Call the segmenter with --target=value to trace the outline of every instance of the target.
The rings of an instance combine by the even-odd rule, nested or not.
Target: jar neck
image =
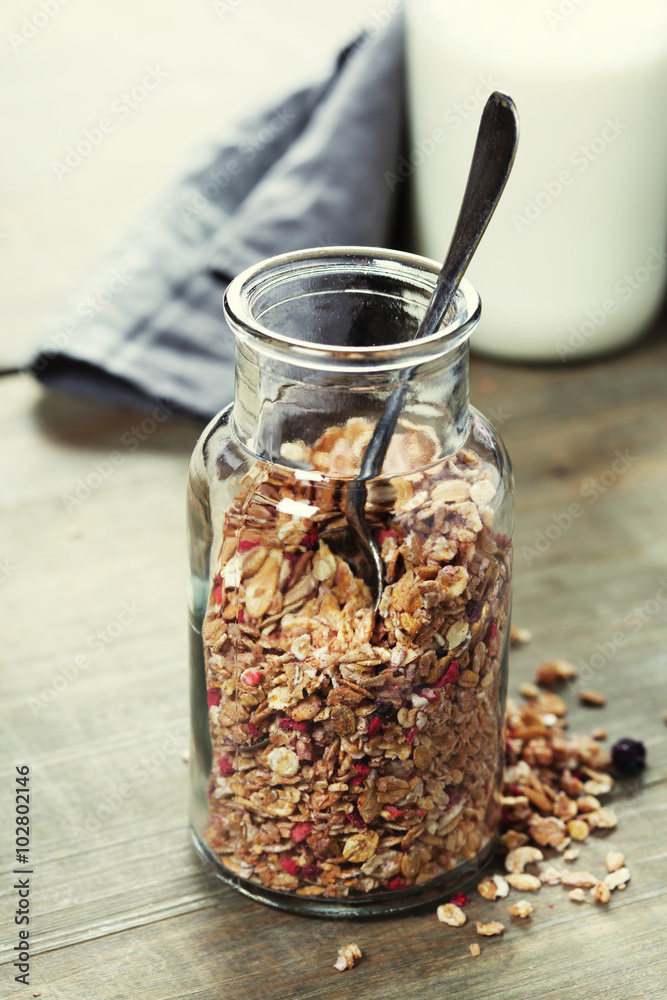
[[[242,446],[255,456],[266,461],[296,468],[311,468],[316,447],[323,434],[333,428],[348,429],[345,434],[349,449],[343,442],[338,473],[343,478],[357,473],[363,447],[355,447],[355,440],[362,445],[380,418],[390,397],[405,378],[407,383],[402,409],[383,471],[385,475],[406,474],[456,452],[466,442],[469,425],[469,350],[467,339],[443,355],[408,368],[360,371],[324,371],[275,359],[247,342],[237,341],[235,399],[233,409],[233,427]]]

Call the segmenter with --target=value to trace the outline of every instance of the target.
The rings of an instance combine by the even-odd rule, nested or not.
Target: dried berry
[[[285,872],[294,876],[299,876],[302,872],[302,868],[291,858],[283,856],[280,857],[280,863]]]
[[[306,880],[316,880],[322,873],[322,868],[316,864],[313,863],[306,866],[302,869],[301,877]]]
[[[312,532],[303,536],[301,540],[301,545],[309,550],[313,549],[317,541],[318,536],[318,532]]]
[[[407,888],[407,882],[399,876],[393,876],[387,883],[387,888],[391,890],[398,890],[402,889]]]
[[[258,546],[259,542],[257,540],[247,539],[241,539],[238,544],[238,552],[243,553],[252,549]]]
[[[459,679],[460,673],[458,661],[453,660],[444,676],[444,684],[455,684]]]
[[[466,605],[466,614],[469,622],[474,623],[478,621],[481,615],[483,604],[480,600],[469,600]]]
[[[469,897],[460,892],[456,892],[451,898],[449,902],[459,907],[465,907],[470,901]]]
[[[391,703],[378,700],[375,705],[377,705],[375,714],[385,721],[393,717],[396,713],[396,709]]]
[[[207,691],[207,702],[209,708],[217,706],[220,704],[221,697],[221,693],[220,689],[216,688],[209,688]]]
[[[646,767],[646,750],[644,745],[641,741],[630,738],[623,738],[615,743],[612,749],[612,760],[615,768],[619,773],[630,776],[639,774]]]
[[[235,768],[233,763],[231,759],[225,754],[219,761],[219,770],[221,775],[227,777],[232,776],[235,772]]]
[[[294,824],[289,835],[296,844],[306,839],[312,832],[313,828],[313,824],[309,822],[301,822]]]
[[[285,717],[280,719],[278,724],[281,729],[289,731],[308,732],[309,728],[309,721],[298,721]]]
[[[349,823],[354,827],[360,830],[367,830],[367,824],[361,816],[356,810],[352,810],[346,817]]]
[[[376,715],[371,717],[368,727],[368,736],[371,737],[375,736],[381,729],[383,724],[383,720],[378,716]]]

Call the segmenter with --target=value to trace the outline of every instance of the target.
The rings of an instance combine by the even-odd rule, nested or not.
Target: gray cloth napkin
[[[342,245],[390,246],[396,220],[396,196],[383,174],[395,170],[401,142],[403,85],[403,27],[400,11],[382,31],[359,38],[342,53],[330,79],[289,96],[284,102],[243,122],[205,154],[199,163],[174,185],[92,279],[56,316],[30,369],[47,387],[142,409],[153,408],[158,400],[197,416],[210,417],[230,401],[233,394],[234,342],[223,316],[222,295],[227,283],[241,270],[272,254],[315,246]]]

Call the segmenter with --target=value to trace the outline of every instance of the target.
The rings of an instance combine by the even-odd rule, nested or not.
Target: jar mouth
[[[439,329],[429,337],[413,340],[436,283],[441,264],[422,256],[379,248],[340,246],[308,249],[275,256],[250,267],[233,279],[224,295],[225,315],[238,340],[263,354],[294,365],[326,370],[364,371],[398,369],[427,363],[452,352],[469,338],[481,314],[480,298],[471,284],[464,279]]]

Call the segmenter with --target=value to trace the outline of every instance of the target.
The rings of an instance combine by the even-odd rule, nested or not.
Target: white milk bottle
[[[391,187],[411,181],[416,250],[440,261],[447,248],[464,187],[482,107],[492,90],[506,91],[515,100],[522,126],[514,172],[468,274],[484,300],[483,317],[474,339],[477,351],[514,360],[577,360],[621,347],[639,336],[657,313],[665,283],[667,228],[667,0],[406,0],[410,144],[406,155],[386,177]]]

